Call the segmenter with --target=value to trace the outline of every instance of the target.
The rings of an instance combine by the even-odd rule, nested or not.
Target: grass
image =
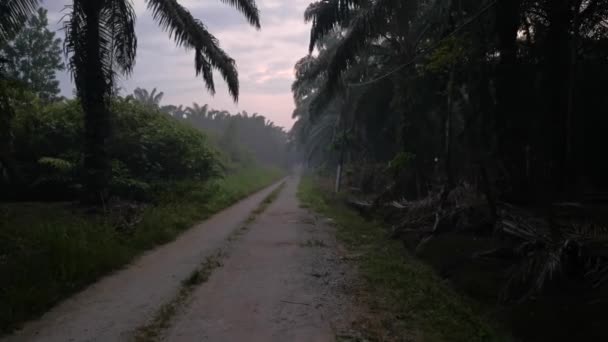
[[[227,246],[220,248],[213,254],[205,258],[199,267],[194,270],[187,278],[182,281],[182,285],[177,295],[168,302],[162,305],[150,322],[143,326],[137,329],[135,336],[135,342],[151,342],[160,340],[164,331],[169,328],[172,320],[178,312],[179,308],[184,306],[197,286],[207,281],[214,270],[222,266],[222,261],[229,256],[229,246],[245,233],[248,228],[248,224],[254,222],[257,217],[266,210],[269,205],[277,198],[286,183],[282,183],[268,195],[248,217],[243,226],[233,231],[227,238]]]
[[[304,242],[299,244],[302,247],[311,247],[309,248],[317,247],[322,248],[328,246],[322,240],[314,239],[309,239]]]
[[[407,253],[401,242],[388,239],[385,231],[379,223],[367,221],[345,205],[343,199],[318,185],[311,177],[304,177],[299,187],[298,195],[303,205],[334,221],[337,227],[337,236],[352,255],[356,255],[354,260],[363,279],[365,296],[372,312],[377,313],[379,322],[374,330],[365,332],[378,340],[449,341],[467,342],[480,341],[503,341],[507,340],[494,330],[472,302],[457,293],[426,265]]]
[[[283,182],[265,198],[255,210],[250,214],[245,222],[247,224],[249,224],[253,222],[260,214],[264,212],[271,203],[275,201],[281,191],[284,187],[285,186],[285,182]]]
[[[38,203],[0,204],[0,333],[7,333],[15,329],[23,322],[39,315],[56,303],[106,274],[123,266],[147,249],[171,241],[189,227],[278,179],[282,174],[276,170],[255,169],[236,172],[222,179],[206,183],[178,183],[171,192],[166,192],[159,197],[157,204],[144,210],[141,221],[135,225],[130,233],[119,232],[104,217],[88,215],[72,204],[60,204]]]
[[[160,339],[163,332],[170,327],[171,320],[175,316],[179,309],[185,305],[196,286],[207,281],[214,270],[222,266],[222,260],[225,256],[224,252],[220,250],[216,253],[207,257],[203,263],[196,269],[192,272],[190,276],[182,281],[182,286],[176,296],[168,302],[162,305],[150,322],[136,331],[134,340],[137,342],[147,342],[156,341]]]

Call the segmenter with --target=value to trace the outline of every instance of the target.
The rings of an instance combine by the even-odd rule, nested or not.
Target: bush
[[[112,157],[112,172],[111,191],[114,195],[144,199],[150,198],[151,184],[167,184],[182,180],[205,181],[220,173],[219,153],[213,149],[203,133],[159,111],[134,102],[118,99],[112,105],[114,127],[111,138],[108,142],[108,152]],[[76,196],[81,188],[80,181],[82,173],[83,117],[80,105],[76,99],[44,106],[35,98],[23,95],[16,102],[16,115],[14,123],[15,155],[20,179],[10,184],[19,198],[36,199],[70,199]]]

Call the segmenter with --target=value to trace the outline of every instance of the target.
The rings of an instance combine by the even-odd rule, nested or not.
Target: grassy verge
[[[50,204],[44,203],[22,204],[0,204],[0,333],[7,333],[24,321],[38,315],[63,298],[81,289],[105,274],[121,267],[145,250],[170,241],[193,224],[230,205],[249,194],[270,184],[281,176],[280,171],[255,169],[236,172],[223,179],[204,184],[196,183],[183,183],[159,197],[157,204],[144,210],[140,221],[131,229],[121,233],[104,217],[95,217],[86,214],[72,204]]]
[[[477,341],[505,341],[488,325],[472,303],[455,292],[427,266],[408,254],[400,242],[387,239],[385,231],[380,224],[367,221],[345,205],[343,200],[317,185],[311,177],[304,177],[300,185],[298,195],[302,203],[320,214],[332,219],[336,224],[338,238],[355,258],[360,273],[364,279],[365,290],[371,310],[379,315],[381,333],[370,331],[364,333],[376,336],[379,340],[448,341],[472,342]]]

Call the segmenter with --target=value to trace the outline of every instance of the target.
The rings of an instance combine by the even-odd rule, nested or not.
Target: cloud
[[[215,74],[217,94],[213,97],[206,91],[202,79],[195,77],[193,52],[175,46],[167,34],[156,25],[143,0],[135,0],[134,4],[137,15],[138,52],[134,74],[129,78],[121,81],[121,86],[129,93],[136,87],[157,88],[165,92],[164,103],[189,105],[193,102],[208,103],[210,107],[232,111],[245,110],[251,113],[256,112],[265,116],[279,125],[289,128],[293,122],[291,116],[294,107],[290,88],[294,78],[293,65],[307,53],[308,29],[303,20],[303,11],[311,0],[257,0],[261,15],[262,29],[258,31],[247,23],[242,14],[221,1],[181,0],[181,4],[190,10],[194,17],[199,18],[220,41],[222,48],[237,61],[241,86],[239,104],[234,104],[227,92],[227,88],[220,76]],[[61,12],[71,0],[47,0],[43,4],[49,11],[49,21],[57,31],[62,27],[59,21],[65,12]],[[67,73],[60,73],[63,96],[72,96],[73,86]],[[59,31],[58,36],[63,38],[63,31]]]

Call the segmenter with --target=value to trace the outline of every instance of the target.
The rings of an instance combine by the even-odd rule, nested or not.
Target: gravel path
[[[221,267],[213,270],[208,280],[195,288],[185,303],[169,321],[168,329],[159,332],[165,341],[304,341],[311,342],[334,341],[336,336],[347,335],[357,315],[349,289],[357,281],[352,268],[341,261],[340,249],[334,238],[333,228],[300,207],[296,198],[299,176],[291,176],[273,203],[230,243]],[[176,241],[156,249],[144,255],[127,268],[105,278],[57,306],[38,320],[27,324],[21,331],[0,341],[131,341],[135,338],[137,329],[149,323],[162,306],[177,296],[183,282],[201,263],[207,256],[226,246],[226,241],[231,239],[231,233],[240,228],[249,215],[279,184],[275,184],[225,210],[183,234]]]
[[[346,279],[350,273],[346,266],[339,263],[331,228],[319,222],[307,211],[299,207],[296,197],[298,178],[294,177],[289,180],[277,199],[249,228],[248,232],[240,238],[221,267],[212,274],[208,282],[199,287],[193,295],[188,306],[177,316],[165,337],[165,341],[302,341],[310,342],[333,341],[342,330],[348,329],[353,311],[343,289],[346,285]]]
[[[200,264],[205,257],[220,248],[231,232],[240,227],[242,223],[267,195],[277,187],[278,183],[245,199],[217,214],[179,236],[175,241],[148,252],[126,268],[104,278],[73,297],[61,303],[38,320],[26,324],[23,329],[1,341],[42,341],[46,342],[87,341],[115,341],[128,340],[136,328],[145,323],[148,318],[156,312],[163,303],[174,297],[184,279]]]

